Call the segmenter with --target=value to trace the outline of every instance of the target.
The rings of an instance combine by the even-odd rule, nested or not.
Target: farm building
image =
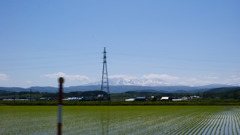
[[[190,99],[199,99],[201,97],[199,96],[193,95],[195,96],[190,96]]]
[[[164,101],[170,101],[173,100],[169,97],[163,97],[159,100]]]
[[[182,99],[172,99],[172,101],[182,101]]]
[[[189,98],[185,96],[185,97],[180,98],[183,100],[188,100]]]
[[[72,101],[77,101],[85,99],[82,97],[68,97],[67,99],[63,99],[63,100]]]
[[[130,102],[135,101],[135,98],[128,98],[130,99],[126,99],[124,100]]]

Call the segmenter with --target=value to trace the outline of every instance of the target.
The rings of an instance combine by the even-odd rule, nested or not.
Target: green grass
[[[86,135],[126,135],[133,134],[131,135],[162,134],[227,134],[232,135],[240,133],[240,106],[163,106],[63,106],[63,135],[73,135],[77,134]],[[57,120],[57,106],[0,106],[0,135],[24,135],[28,134],[35,135],[45,135],[56,134]]]

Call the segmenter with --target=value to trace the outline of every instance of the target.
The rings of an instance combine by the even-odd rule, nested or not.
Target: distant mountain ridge
[[[110,88],[110,93],[123,93],[129,91],[151,91],[168,92],[172,92],[170,93],[177,92],[175,93],[184,92],[201,92],[214,88],[231,87],[235,87],[237,86],[225,85],[221,85],[213,84],[215,85],[195,86],[197,87],[185,86],[147,86],[129,85],[111,85]],[[44,87],[36,86],[34,87],[27,88],[13,87],[0,87],[0,90],[7,91],[13,91],[17,92],[22,91],[30,91],[48,92],[52,92],[53,93],[58,91],[58,88],[54,87]],[[64,92],[69,93],[67,92],[78,91],[87,91],[100,90],[102,86],[98,85],[85,85],[83,86],[76,86],[64,87]]]
[[[210,89],[207,91],[203,92],[203,96],[206,98],[212,98],[214,97],[216,99],[240,99],[240,87],[226,87],[228,88],[224,87],[226,88],[216,88]]]
[[[115,78],[110,78],[109,80],[109,84],[114,85],[126,85],[130,86],[128,85],[139,86],[162,86],[167,85],[167,83],[161,79],[146,79],[140,78],[142,79],[131,79]]]

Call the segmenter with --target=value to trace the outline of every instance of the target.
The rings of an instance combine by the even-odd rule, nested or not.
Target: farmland
[[[144,135],[149,134],[153,135],[166,134],[200,134],[222,134],[235,135],[240,134],[240,106],[63,106],[63,134],[68,135],[80,134],[91,135],[132,135]],[[56,134],[57,116],[57,106],[0,106],[0,134],[11,135],[16,135],[14,134],[23,135],[27,134],[36,135],[43,135]]]

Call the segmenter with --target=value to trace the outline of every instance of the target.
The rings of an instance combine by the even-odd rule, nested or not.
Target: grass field
[[[63,135],[108,135],[161,135],[166,134],[170,135],[183,134],[209,135],[213,134],[232,135],[240,135],[240,106],[164,106],[63,106]],[[57,117],[57,106],[0,106],[0,135],[56,135]]]

